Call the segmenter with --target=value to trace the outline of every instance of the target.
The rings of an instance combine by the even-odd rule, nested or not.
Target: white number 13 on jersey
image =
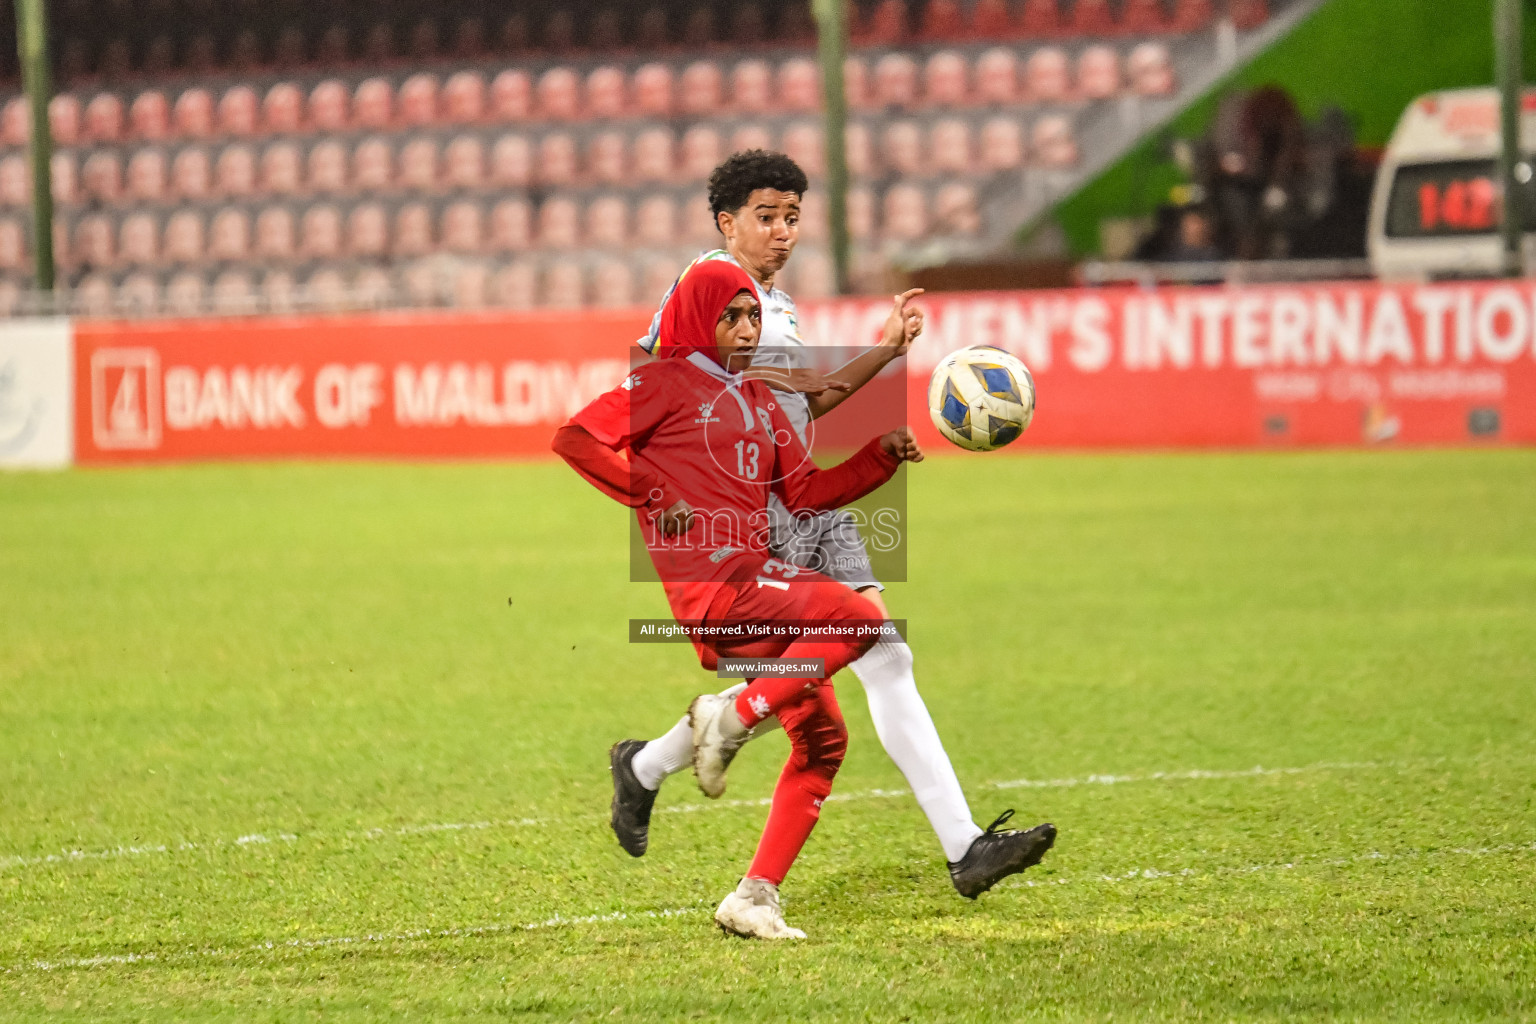
[[[739,476],[751,480],[756,480],[759,473],[759,445],[754,442],[739,441],[734,445],[737,457],[737,471]]]

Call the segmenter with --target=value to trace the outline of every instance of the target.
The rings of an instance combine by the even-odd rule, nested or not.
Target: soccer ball
[[[1035,386],[1030,372],[1017,357],[996,347],[981,345],[955,351],[939,363],[932,374],[928,394],[930,414],[935,426],[942,435],[958,446],[973,451],[990,451],[1005,446],[1018,438],[1031,422],[1035,405]]]

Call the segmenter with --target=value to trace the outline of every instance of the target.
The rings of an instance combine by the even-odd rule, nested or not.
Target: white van
[[[1386,280],[1429,280],[1442,278],[1498,276],[1502,268],[1502,198],[1498,165],[1500,150],[1500,96],[1494,88],[1478,88],[1431,93],[1414,101],[1403,114],[1386,149],[1374,190],[1368,240],[1370,261],[1377,276]],[[1516,167],[1526,218],[1525,251],[1527,267],[1536,269],[1536,184],[1532,181],[1532,158]],[[1526,91],[1522,102],[1521,139],[1524,154],[1536,150],[1536,91]]]

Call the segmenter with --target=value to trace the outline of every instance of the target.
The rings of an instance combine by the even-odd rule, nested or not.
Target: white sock
[[[959,861],[983,830],[972,821],[967,801],[929,713],[916,687],[911,649],[902,641],[882,641],[850,666],[864,686],[871,716],[882,745],[904,776],[937,835],[948,861]]]
[[[632,768],[642,785],[649,790],[658,790],[665,778],[690,766],[692,762],[693,746],[692,728],[688,716],[684,715],[667,733],[646,743],[632,758]],[[773,717],[762,721],[751,730],[747,738],[748,743],[780,726],[777,718]],[[721,692],[722,696],[736,697],[745,687],[746,683],[738,683]]]

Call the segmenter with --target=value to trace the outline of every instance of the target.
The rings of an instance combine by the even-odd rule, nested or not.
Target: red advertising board
[[[955,348],[987,343],[1015,352],[1033,369],[1039,398],[1035,423],[1014,448],[1260,446],[1536,442],[1536,287],[1526,283],[1481,282],[1437,286],[1313,285],[1291,287],[1130,289],[987,293],[924,297],[928,327],[906,361],[910,420],[932,451],[946,448],[926,419],[925,387],[933,365]],[[585,402],[623,379],[649,310],[556,313],[401,314],[75,325],[77,462],[338,456],[474,458],[543,455],[553,430]],[[811,344],[846,346],[873,343],[890,301],[870,298],[808,304],[801,309],[801,332]]]

